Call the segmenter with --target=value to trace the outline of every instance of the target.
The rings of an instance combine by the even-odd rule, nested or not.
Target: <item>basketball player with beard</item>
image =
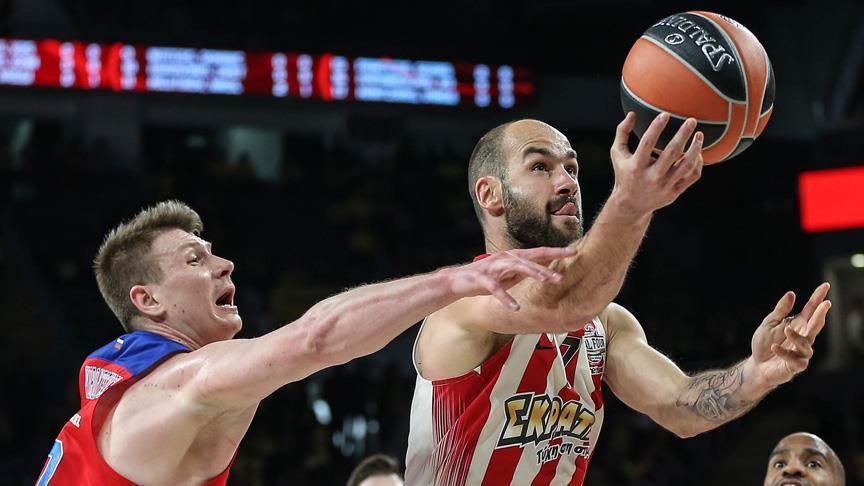
[[[825,300],[829,285],[819,285],[799,315],[788,318],[796,296],[788,291],[754,331],[751,356],[727,368],[688,375],[648,344],[640,323],[624,308],[611,302],[621,286],[627,269],[655,211],[671,203],[701,176],[703,134],[694,132],[695,120],[686,120],[662,152],[654,148],[669,116],[661,113],[648,128],[634,153],[627,144],[636,116],[630,112],[619,125],[610,153],[615,175],[615,186],[589,232],[583,236],[577,154],[561,132],[540,121],[523,120],[499,126],[480,138],[469,162],[469,190],[485,236],[486,255],[539,245],[568,246],[574,253],[551,264],[564,278],[557,284],[544,286],[524,281],[510,290],[523,306],[518,313],[501,312],[487,296],[461,299],[427,316],[417,339],[413,357],[418,374],[411,415],[406,484],[463,485],[517,485],[582,484],[603,422],[602,380],[620,400],[683,438],[715,428],[747,412],[768,392],[807,367],[816,335],[821,331],[831,302]]]

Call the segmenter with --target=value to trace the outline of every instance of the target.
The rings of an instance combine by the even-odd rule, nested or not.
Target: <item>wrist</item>
[[[439,294],[442,299],[454,301],[469,296],[466,292],[462,280],[458,278],[458,270],[462,267],[458,265],[456,266],[449,266],[440,268],[429,275],[429,280],[424,284],[430,287],[439,290]]]
[[[619,223],[636,225],[643,224],[647,225],[653,214],[653,210],[640,207],[638,203],[633,196],[628,196],[625,191],[621,189],[616,185],[613,189],[604,206],[604,212],[606,212],[610,220]]]
[[[754,399],[761,398],[778,386],[764,380],[763,375],[759,370],[752,355],[742,363],[742,369],[743,379],[741,389],[741,393],[745,396]]]

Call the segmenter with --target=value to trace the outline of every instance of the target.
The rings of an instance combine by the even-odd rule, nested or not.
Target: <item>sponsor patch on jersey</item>
[[[604,371],[605,367],[606,344],[605,335],[599,331],[591,322],[584,327],[584,333],[582,337],[582,342],[585,347],[591,375],[602,375]]]
[[[85,368],[85,385],[86,399],[91,400],[97,398],[103,394],[108,388],[122,379],[122,376],[118,374],[103,368],[87,365]]]

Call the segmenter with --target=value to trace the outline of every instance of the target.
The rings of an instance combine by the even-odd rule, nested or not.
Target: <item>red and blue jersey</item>
[[[145,375],[166,358],[176,353],[191,351],[187,347],[164,337],[147,331],[138,331],[122,336],[100,348],[87,357],[79,372],[80,409],[63,427],[54,443],[36,484],[57,486],[114,485],[133,485],[134,483],[123,477],[107,464],[98,449],[96,439],[110,408],[122,394],[123,390],[115,387],[127,387]],[[225,485],[230,466],[223,473],[207,482],[206,485]],[[99,402],[109,388],[120,392],[112,394],[112,403]]]

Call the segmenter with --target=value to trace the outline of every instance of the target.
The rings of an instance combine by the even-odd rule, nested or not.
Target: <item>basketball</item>
[[[668,16],[653,24],[633,45],[624,63],[620,89],[622,106],[625,112],[634,111],[637,116],[635,131],[640,137],[657,114],[664,111],[670,113],[670,120],[656,147],[663,148],[685,120],[691,116],[698,121],[697,130],[704,132],[703,158],[706,164],[722,162],[741,153],[762,133],[772,113],[775,94],[774,74],[767,53],[755,35],[738,22],[719,14],[701,11],[692,11]]]

